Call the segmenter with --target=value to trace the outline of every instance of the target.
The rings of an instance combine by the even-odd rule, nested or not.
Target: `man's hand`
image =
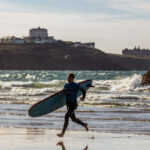
[[[81,87],[83,86],[79,86],[79,90],[82,92],[82,97],[80,97],[80,100],[83,101],[85,99],[86,95],[86,90],[83,88]]]
[[[85,97],[80,97],[80,100],[83,101],[84,101]]]

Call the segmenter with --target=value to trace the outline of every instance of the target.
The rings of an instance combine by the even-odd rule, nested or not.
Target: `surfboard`
[[[30,108],[28,112],[29,116],[34,117],[39,117],[45,115],[54,111],[62,107],[66,104],[66,96],[62,89],[61,91],[58,92],[53,95],[52,95],[41,101],[35,104]],[[92,80],[90,79],[91,80],[86,80],[79,83],[86,91],[91,87],[92,87]],[[79,92],[77,93],[78,97],[83,93],[81,91],[77,91]]]

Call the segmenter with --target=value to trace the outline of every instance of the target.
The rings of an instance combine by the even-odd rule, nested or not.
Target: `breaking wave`
[[[132,76],[119,79],[113,80],[102,80],[94,81],[94,83],[97,87],[99,89],[104,89],[109,90],[113,92],[122,91],[122,92],[131,91],[146,91],[144,92],[148,91],[149,93],[150,89],[150,86],[142,86],[141,83],[142,76],[140,75],[135,74],[133,75]]]

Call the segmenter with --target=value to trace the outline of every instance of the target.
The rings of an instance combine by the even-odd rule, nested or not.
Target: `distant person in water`
[[[64,86],[64,91],[66,95],[66,102],[67,108],[67,112],[65,116],[65,120],[62,132],[60,134],[56,134],[58,135],[56,136],[63,137],[68,126],[69,120],[69,118],[71,118],[73,122],[74,122],[82,126],[86,129],[87,132],[88,130],[88,124],[81,121],[80,119],[76,118],[75,114],[75,110],[76,110],[78,106],[77,99],[77,94],[79,90],[81,91],[83,95],[80,99],[82,101],[85,99],[86,93],[85,89],[84,89],[78,84],[74,82],[75,75],[73,73],[69,73],[68,76],[68,84],[67,82]]]

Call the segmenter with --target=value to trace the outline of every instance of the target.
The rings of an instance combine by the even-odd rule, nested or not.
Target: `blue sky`
[[[0,36],[14,35],[19,36],[27,36],[30,28],[39,26],[44,27],[49,29],[49,35],[53,35],[57,39],[72,41],[88,42],[92,41],[96,42],[96,47],[106,52],[113,53],[121,53],[121,50],[126,47],[132,48],[136,45],[146,48],[150,48],[150,41],[149,43],[150,36],[149,32],[150,20],[150,0],[4,0],[0,0]]]
[[[140,14],[140,7],[138,11],[138,5],[136,8],[136,2],[139,6],[142,2],[143,5],[150,4],[148,0],[132,0],[133,2],[128,1],[130,0],[42,0],[4,0],[6,1],[0,0],[0,2],[3,2],[7,4],[7,2],[11,4],[18,5],[18,7],[29,8],[30,8],[30,11],[40,12],[57,13],[101,13],[101,12],[109,14],[125,14],[129,13],[135,17],[149,17],[149,14],[146,15],[146,12],[144,16],[142,12]],[[141,7],[142,9],[141,12],[145,6]],[[137,9],[136,11],[135,13],[135,9]],[[124,8],[124,9],[122,8],[123,6]],[[28,10],[25,11],[28,12]],[[147,8],[148,10],[148,5]],[[132,8],[131,10],[129,9]]]

